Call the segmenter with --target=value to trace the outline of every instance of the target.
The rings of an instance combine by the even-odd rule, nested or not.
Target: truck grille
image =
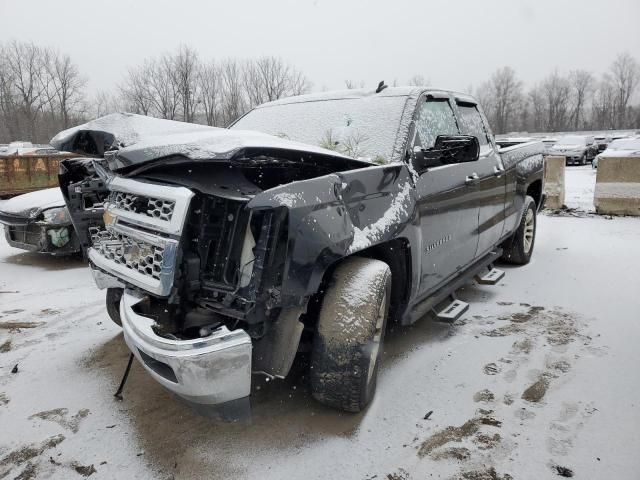
[[[187,216],[193,192],[185,188],[144,182],[115,176],[109,183],[109,199],[105,204],[105,213],[111,220],[104,228],[91,230],[92,247],[89,251],[89,259],[98,268],[116,277],[125,283],[133,285],[160,296],[168,296],[172,290],[175,273],[178,245]]]
[[[130,269],[159,280],[164,256],[164,248],[142,241],[134,239],[126,235],[112,231],[104,230],[99,230],[94,232],[92,237],[94,249],[105,258]]]
[[[128,212],[132,212],[145,215],[149,217],[167,221],[171,220],[175,206],[175,201],[151,197],[118,191],[112,191],[109,196],[109,202],[117,208]]]

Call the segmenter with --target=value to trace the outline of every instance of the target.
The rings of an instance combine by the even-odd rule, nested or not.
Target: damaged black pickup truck
[[[185,399],[202,404],[219,404],[248,398],[253,376],[286,377],[298,353],[309,354],[312,396],[326,405],[353,412],[362,410],[373,398],[387,320],[407,325],[432,312],[441,319],[456,319],[467,305],[452,296],[456,289],[474,277],[493,284],[502,274],[492,266],[497,259],[525,265],[533,254],[537,211],[543,203],[543,144],[527,143],[498,151],[484,115],[473,97],[446,91],[417,88],[387,88],[380,91],[350,91],[299,96],[255,107],[227,130],[124,114],[114,114],[60,133],[50,142],[57,148],[86,156],[62,162],[60,185],[98,286],[107,289],[107,307],[112,319],[123,328],[125,341],[138,360],[157,381]]]

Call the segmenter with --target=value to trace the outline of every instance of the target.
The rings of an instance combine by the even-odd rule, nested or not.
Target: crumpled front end
[[[34,217],[32,216],[11,214],[4,212],[0,212],[0,222],[4,227],[5,238],[10,246],[28,251],[53,254],[54,255],[69,255],[80,251],[80,245],[71,222],[51,223],[45,221],[40,213]]]
[[[157,335],[155,321],[136,312],[136,308],[146,300],[145,296],[127,289],[121,299],[120,312],[125,341],[132,352],[153,378],[166,388],[189,401],[201,404],[221,404],[246,397],[250,394],[251,378],[251,358],[252,348],[251,339],[247,333],[240,329],[231,331],[225,326],[221,326],[203,337],[185,340]]]
[[[101,288],[124,288],[119,308],[125,341],[132,352],[152,377],[169,390],[191,402],[211,405],[225,403],[246,397],[250,394],[252,358],[252,340],[243,328],[234,328],[215,314],[194,305],[196,294],[188,291],[189,284],[184,277],[183,257],[187,255],[185,245],[204,238],[194,237],[189,225],[190,218],[198,216],[202,209],[193,191],[188,188],[112,176],[106,183],[108,190],[104,202],[104,227],[91,227],[91,246],[88,250],[88,256],[96,284]],[[199,282],[200,268],[195,268],[188,277]],[[217,252],[215,267],[220,267],[218,260],[225,257],[224,252]],[[225,212],[224,221],[230,225],[231,213]]]

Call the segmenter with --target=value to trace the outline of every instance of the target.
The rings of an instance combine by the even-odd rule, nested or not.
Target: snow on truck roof
[[[338,151],[348,156],[378,163],[400,162],[409,131],[409,127],[418,98],[424,92],[445,96],[451,95],[464,102],[476,103],[472,97],[464,94],[425,87],[388,87],[378,93],[370,89],[356,89],[317,93],[285,98],[259,105],[235,122],[231,127],[264,132],[309,144],[318,145]]]
[[[397,87],[387,87],[377,94],[374,89],[349,89],[315,93],[283,98],[256,106],[255,109],[274,106],[298,103],[351,99],[381,98],[388,97],[407,97],[419,94],[426,91],[435,93],[448,94],[452,95],[464,101],[476,103],[475,99],[470,95],[449,90],[422,86],[401,86]]]

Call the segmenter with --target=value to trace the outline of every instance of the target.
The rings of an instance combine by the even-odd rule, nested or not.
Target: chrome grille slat
[[[123,265],[130,269],[159,280],[161,271],[164,254],[164,248],[134,239],[126,235],[111,231],[105,230],[101,230],[95,233],[93,247],[100,254],[107,259],[119,264]],[[149,253],[134,261],[126,252],[130,249],[138,252],[146,250]]]
[[[179,241],[188,213],[191,200],[194,194],[188,188],[144,182],[115,176],[108,181],[109,197],[105,204],[105,216],[111,220],[102,228],[90,228],[92,246],[89,250],[89,258],[94,266],[128,284],[133,285],[160,296],[169,296],[173,285]]]
[[[120,191],[112,191],[109,196],[109,201],[114,207],[125,211],[143,214],[149,217],[165,221],[171,221],[175,207],[175,201],[126,192]]]

